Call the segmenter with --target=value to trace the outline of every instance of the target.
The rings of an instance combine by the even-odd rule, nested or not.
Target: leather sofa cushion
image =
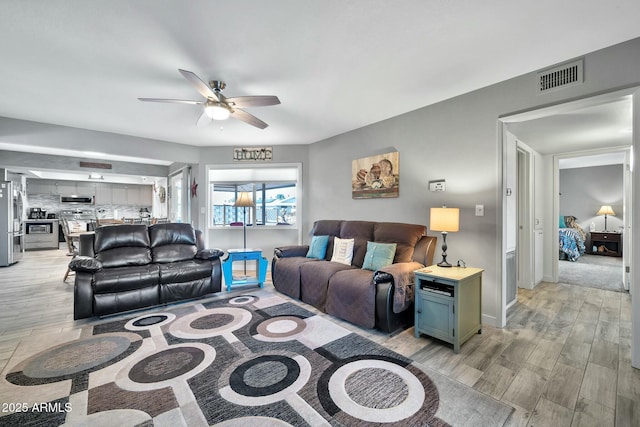
[[[152,255],[152,259],[154,263],[171,263],[194,259],[197,252],[197,249],[195,245],[174,244],[166,245],[154,247],[151,251]]]
[[[110,268],[131,266],[140,265],[145,265],[151,263],[151,255],[149,247],[120,247],[99,252],[96,256],[96,259],[102,263],[103,268]]]
[[[154,263],[169,263],[194,259],[197,252],[196,237],[195,231],[190,224],[176,223],[169,223],[165,224],[157,224],[149,227],[150,243],[151,247],[152,259]]]
[[[100,316],[130,310],[158,305],[160,301],[159,285],[126,291],[122,291],[114,293],[94,294],[93,299],[94,315]]]
[[[149,235],[147,231],[147,226],[142,224],[124,224],[120,225],[104,226],[95,229],[94,252],[97,254],[103,251],[121,247],[140,247],[147,248],[150,246]]]
[[[149,227],[150,245],[153,248],[164,245],[173,244],[177,244],[196,245],[196,237],[194,228],[190,224],[182,223],[167,223],[165,224],[156,224]]]
[[[146,287],[155,286],[159,283],[159,266],[152,264],[136,266],[119,267],[100,270],[94,274],[92,286],[95,294],[99,294],[114,293],[132,290],[141,289]]]
[[[376,223],[374,229],[374,241],[382,243],[396,243],[397,245],[394,259],[394,263],[403,262],[408,262],[412,261],[415,246],[420,239],[426,232],[426,227],[422,225],[398,223]]]
[[[341,228],[339,237],[345,239],[354,238],[354,244],[352,265],[361,268],[363,264],[365,255],[367,250],[367,241],[374,241],[374,232],[375,222],[365,221],[343,221]]]
[[[209,261],[197,260],[182,261],[165,264],[159,264],[159,276],[160,284],[165,284],[187,282],[205,278],[212,276],[212,263]]]
[[[342,220],[320,220],[315,222],[312,230],[310,235],[322,235],[339,236],[341,226],[343,222]]]

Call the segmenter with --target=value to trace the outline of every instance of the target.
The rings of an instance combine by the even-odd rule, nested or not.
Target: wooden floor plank
[[[347,329],[356,331],[379,343],[480,392],[512,405],[515,409],[505,426],[561,425],[582,426],[640,426],[640,370],[630,367],[631,319],[631,299],[629,294],[571,285],[542,282],[534,289],[518,289],[518,302],[507,311],[507,325],[504,329],[483,324],[483,334],[475,336],[462,346],[459,354],[454,354],[451,345],[425,336],[414,338],[412,328],[395,335],[363,329],[323,314]],[[84,325],[90,321],[73,321],[73,278],[66,283],[61,280],[71,258],[62,250],[28,252],[20,263],[0,270],[0,369],[3,369],[16,350],[17,345],[24,336],[50,336],[59,331],[68,331]]]

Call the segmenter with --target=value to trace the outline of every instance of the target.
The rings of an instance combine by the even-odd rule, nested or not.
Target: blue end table
[[[233,286],[240,285],[258,285],[263,288],[268,265],[267,259],[263,257],[261,249],[244,248],[246,249],[228,249],[228,256],[224,261],[222,267],[225,281],[228,293]],[[256,261],[256,276],[247,276],[233,277],[233,263],[238,261]]]

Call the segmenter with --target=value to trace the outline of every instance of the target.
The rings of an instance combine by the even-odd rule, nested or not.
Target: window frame
[[[257,224],[251,228],[258,229],[277,229],[300,230],[303,210],[302,191],[302,165],[299,163],[271,163],[266,165],[256,164],[233,164],[207,165],[207,211],[206,215],[207,229],[213,230],[226,229],[232,228],[229,224],[214,225],[213,220],[213,191],[211,185],[215,188],[215,184],[239,187],[251,185],[253,189],[250,191],[253,200],[257,200],[255,196],[264,190],[254,188],[266,184],[274,184],[279,183],[288,184],[293,182],[295,186],[296,208],[296,220],[294,224],[277,224],[271,225]],[[258,179],[248,180],[238,179],[233,181],[212,179],[212,171],[216,171],[233,170],[234,169],[262,170],[269,169],[277,170],[280,169],[295,169],[295,173],[296,177],[295,181],[288,179],[284,180],[270,179]],[[257,206],[247,210],[248,223],[254,223],[253,219],[256,215]],[[242,212],[242,208],[237,208],[235,215],[237,221],[243,220]],[[238,192],[248,190],[237,190]]]

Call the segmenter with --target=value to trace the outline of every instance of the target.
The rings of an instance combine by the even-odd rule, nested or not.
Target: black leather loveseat
[[[82,235],[80,239],[79,255],[70,262],[69,267],[75,272],[74,319],[105,315],[198,297],[220,291],[222,278],[220,257],[224,252],[218,249],[205,249],[201,231],[193,228],[190,224],[170,223],[151,225],[117,225],[98,227],[93,234]]]

